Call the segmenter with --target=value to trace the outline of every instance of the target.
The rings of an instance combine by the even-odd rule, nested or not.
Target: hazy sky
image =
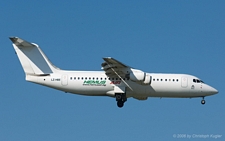
[[[221,0],[213,1],[180,0],[174,1],[107,1],[17,1],[2,1],[0,16],[1,20],[1,30],[0,34],[1,44],[0,58],[1,62],[0,73],[1,78],[0,83],[0,141],[35,141],[46,140],[50,141],[87,140],[97,141],[106,140],[148,141],[153,140],[163,141],[170,140],[225,140],[225,110],[224,97],[225,61],[225,2]],[[115,99],[107,97],[91,97],[69,94],[24,81],[25,76],[21,66],[12,46],[9,36],[17,36],[39,45],[54,65],[62,69],[81,70],[101,70],[102,57],[113,57],[127,65],[149,72],[158,73],[183,73],[195,75],[210,85],[219,90],[219,94],[205,98],[207,104],[201,105],[201,98],[186,99],[162,98],[150,98],[145,101],[139,101],[130,97],[122,109],[117,107]],[[221,135],[216,139],[212,135]],[[196,135],[205,135],[201,137]]]

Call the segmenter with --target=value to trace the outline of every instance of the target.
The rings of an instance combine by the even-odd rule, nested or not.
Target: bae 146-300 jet
[[[200,79],[192,75],[184,74],[172,74],[152,73],[148,73],[141,70],[135,69],[113,58],[109,57],[102,58],[104,61],[101,65],[103,71],[80,71],[62,70],[53,65],[42,51],[37,44],[28,42],[20,38],[16,37],[10,37],[11,41],[25,73],[25,79],[28,81],[49,87],[66,92],[74,94],[78,94],[88,96],[108,96],[114,98],[117,102],[117,107],[123,107],[128,98],[132,97],[139,100],[147,100],[148,97],[171,98],[191,98],[200,97],[202,98],[201,103],[205,104],[204,97],[212,95],[219,93],[216,89],[206,84]]]

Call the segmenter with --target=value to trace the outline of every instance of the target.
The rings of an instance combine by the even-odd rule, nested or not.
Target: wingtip
[[[8,38],[14,43],[18,38],[19,37],[12,37],[14,36]]]
[[[112,57],[103,57],[103,59],[112,59]]]
[[[9,37],[9,38],[13,43],[14,44],[18,46],[38,46],[36,44],[28,42],[18,37]]]
[[[16,45],[21,45],[21,43],[26,42],[24,40],[18,37],[9,37],[10,40]]]
[[[22,39],[18,37],[13,36],[8,38],[15,44],[17,44],[23,42],[23,40]]]

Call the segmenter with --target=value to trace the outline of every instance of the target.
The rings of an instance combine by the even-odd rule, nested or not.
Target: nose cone
[[[213,95],[218,93],[218,90],[208,85],[206,87],[206,91],[209,95]]]
[[[212,87],[211,93],[213,94],[217,94],[218,92],[218,90]]]

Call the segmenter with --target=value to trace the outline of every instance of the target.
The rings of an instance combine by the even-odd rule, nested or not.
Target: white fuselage
[[[106,73],[102,71],[62,71],[59,73],[53,73],[47,76],[35,76],[27,75],[26,80],[46,86],[74,94],[78,94],[90,96],[114,96],[114,87],[117,86],[126,87],[126,92],[127,97],[133,97],[138,99],[143,100],[147,99],[147,97],[177,97],[181,98],[194,97],[202,97],[211,95],[216,93],[217,90],[210,86],[202,82],[193,82],[193,80],[200,80],[196,77],[191,75],[183,74],[169,74],[149,73],[147,74],[151,75],[151,85],[143,85],[132,81],[127,79],[122,80],[119,78],[110,78],[104,74]],[[125,86],[128,85],[129,87]]]

